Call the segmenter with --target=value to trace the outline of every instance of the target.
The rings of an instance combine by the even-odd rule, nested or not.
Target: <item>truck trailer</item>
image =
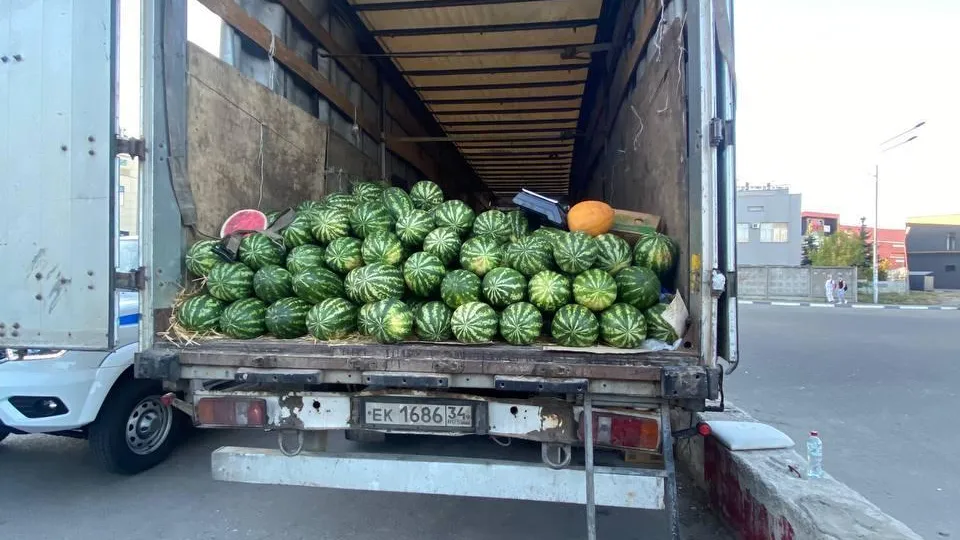
[[[668,511],[677,536],[675,440],[698,433],[684,413],[722,407],[723,378],[737,367],[734,116],[735,89],[731,0],[180,0],[141,1],[142,134],[118,133],[116,111],[118,5],[115,0],[34,1],[0,10],[0,76],[3,185],[12,196],[2,249],[0,333],[1,348],[108,350],[117,346],[115,289],[140,292],[140,349],[134,365],[135,377],[164,381],[164,405],[189,415],[198,428],[264,430],[277,433],[276,449],[223,447],[212,454],[212,474],[225,481],[585,504],[588,537],[596,535],[595,505]],[[170,330],[175,306],[193,282],[183,263],[187,248],[200,239],[216,238],[223,220],[240,209],[283,210],[369,180],[406,188],[425,178],[478,211],[508,207],[523,188],[567,206],[586,199],[658,217],[660,230],[680,246],[673,293],[689,313],[679,342],[661,351],[531,345],[291,340],[185,339]],[[139,160],[140,266],[115,272],[118,188],[115,158],[120,153]],[[198,19],[218,23],[219,47],[201,47],[186,38]],[[490,458],[483,450],[513,443],[524,458]],[[331,431],[357,443],[340,452],[327,451]],[[396,437],[419,442],[398,453],[379,443]]]

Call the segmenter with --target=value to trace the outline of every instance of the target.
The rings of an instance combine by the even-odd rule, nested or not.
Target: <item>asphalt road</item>
[[[103,538],[160,538],[182,540],[247,539],[372,540],[496,540],[548,538],[556,540],[585,538],[585,519],[582,506],[450,497],[354,492],[282,486],[262,486],[215,482],[210,477],[210,451],[224,445],[273,446],[277,438],[265,434],[200,431],[165,463],[136,477],[113,476],[98,470],[84,441],[42,436],[12,437],[0,444],[0,537],[4,540],[99,540]],[[664,513],[601,508],[598,519],[599,539],[660,539],[665,528]],[[682,530],[688,540],[728,539],[728,534],[715,532],[721,527],[690,488],[681,489]],[[337,440],[333,447],[352,443]]]
[[[960,537],[960,436],[955,428],[960,395],[960,313],[934,311],[862,310],[746,305],[740,308],[741,367],[726,382],[727,397],[760,420],[778,427],[795,440],[802,455],[809,430],[819,430],[824,443],[824,467],[831,475],[846,483],[926,538]]]

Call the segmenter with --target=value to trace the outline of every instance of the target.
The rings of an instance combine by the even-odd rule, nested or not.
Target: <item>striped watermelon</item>
[[[397,267],[380,263],[373,264],[357,268],[348,273],[344,282],[347,296],[356,303],[370,303],[390,298],[399,299],[404,295],[404,283],[402,273]]]
[[[547,270],[538,273],[531,278],[528,285],[528,292],[531,303],[541,310],[547,312],[553,312],[570,302],[572,298],[570,280],[565,276],[557,272]]]
[[[374,231],[389,231],[394,224],[394,220],[385,207],[378,201],[370,201],[358,204],[356,208],[350,213],[350,223],[355,235],[360,238],[364,238]]]
[[[351,212],[358,202],[352,195],[340,193],[332,193],[324,197],[322,201],[323,208],[339,210],[348,214]]]
[[[448,306],[455,309],[466,303],[478,301],[480,297],[481,281],[479,277],[467,270],[458,269],[450,272],[444,277],[441,283],[441,297]]]
[[[630,246],[623,238],[611,233],[605,233],[594,237],[598,248],[597,257],[593,267],[604,270],[614,276],[621,270],[631,265],[632,256]]]
[[[647,325],[643,313],[631,305],[618,302],[603,312],[600,317],[600,325],[603,341],[614,347],[631,349],[640,347],[646,337]]]
[[[328,298],[340,297],[344,296],[344,284],[340,277],[330,270],[323,268],[311,267],[293,275],[291,282],[294,294],[298,297],[312,304],[318,303]]]
[[[577,304],[569,304],[559,309],[553,319],[551,326],[551,334],[559,345],[571,347],[584,347],[591,346],[598,340],[600,327],[596,317],[589,309]]]
[[[602,311],[613,305],[617,298],[617,281],[605,271],[600,269],[590,269],[578,275],[574,280],[572,289],[574,298],[577,303],[595,312]]]
[[[422,210],[428,211],[444,202],[444,196],[440,187],[436,184],[428,180],[418,181],[411,189],[410,196],[415,208]]]
[[[509,343],[515,345],[528,345],[534,342],[541,332],[543,324],[543,317],[534,305],[526,302],[519,302],[510,305],[503,310],[500,316],[499,326],[501,336]]]
[[[480,302],[467,302],[454,310],[451,319],[451,330],[458,341],[465,343],[480,343],[492,340],[498,331],[498,317],[496,311],[486,303]]]
[[[320,244],[325,245],[337,238],[349,236],[350,232],[350,221],[348,213],[332,208],[324,208],[313,214],[311,233],[314,239]]]
[[[356,182],[352,188],[352,194],[358,204],[369,202],[379,202],[384,188],[382,184],[375,182]]]
[[[409,195],[402,188],[396,187],[388,187],[381,193],[381,202],[395,220],[414,209],[413,203]]]
[[[565,272],[572,273],[579,273],[591,267],[597,258],[598,248],[594,238],[582,231],[565,233],[553,243],[553,252],[555,261],[558,267]]]
[[[491,270],[485,275],[482,281],[482,291],[486,299],[492,306],[501,308],[524,300],[527,286],[527,281],[521,273],[511,268],[499,267]]]
[[[672,283],[673,270],[678,258],[678,246],[669,236],[658,233],[651,233],[640,238],[634,248],[634,265],[649,268],[655,272],[662,283]]]
[[[305,321],[308,331],[313,337],[322,340],[340,339],[351,333],[356,328],[358,309],[354,304],[342,298],[328,298],[315,305],[308,311]]]
[[[615,279],[618,287],[618,296],[622,302],[627,303],[640,310],[644,310],[656,304],[659,300],[661,285],[655,273],[648,268],[631,266],[618,273]]]
[[[420,310],[429,300],[422,297],[410,295],[401,299],[408,307],[416,318]]]
[[[285,339],[301,337],[307,333],[306,322],[306,316],[312,305],[308,302],[296,297],[289,297],[278,300],[266,309],[264,320],[267,329],[274,337]]]
[[[373,303],[361,305],[358,310],[357,321],[357,330],[364,335],[371,335],[371,323],[370,319]]]
[[[565,236],[566,232],[556,228],[543,226],[537,229],[531,233],[531,235],[540,237],[548,241],[552,245],[558,240]]]
[[[451,318],[453,310],[442,302],[438,301],[434,301],[424,304],[415,315],[415,324],[416,332],[420,339],[428,341],[444,341],[448,340],[452,337],[451,322]]]
[[[381,263],[398,266],[404,258],[403,247],[397,236],[388,231],[374,231],[365,238],[362,244],[361,252],[364,264]]]
[[[529,233],[529,225],[528,220],[524,212],[520,210],[513,210],[506,213],[506,217],[510,230],[509,240],[515,242]]]
[[[287,256],[286,267],[289,272],[295,274],[307,268],[324,267],[324,248],[313,244],[303,244],[292,249]]]
[[[230,302],[252,296],[254,271],[244,264],[239,262],[223,262],[215,264],[207,276],[207,289],[212,296],[223,301]]]
[[[378,341],[382,343],[395,343],[405,339],[412,333],[414,316],[408,306],[398,299],[389,298],[371,304],[369,315],[367,322],[369,333]]]
[[[473,235],[478,236],[489,235],[494,237],[501,243],[508,241],[511,234],[511,228],[506,216],[502,211],[496,209],[492,209],[479,214],[476,218],[473,224]]]
[[[265,265],[283,265],[286,254],[286,250],[282,242],[274,240],[262,233],[254,233],[246,236],[241,240],[238,255],[239,260],[254,270],[258,270]]]
[[[447,200],[434,209],[434,217],[437,225],[441,227],[452,227],[461,237],[470,231],[475,219],[475,212],[461,200]]]
[[[217,329],[220,318],[226,305],[224,301],[208,294],[201,294],[187,299],[177,307],[177,322],[189,331],[204,332]]]
[[[507,245],[504,251],[504,261],[506,265],[529,277],[553,267],[553,258],[551,246],[546,239],[535,236],[525,236]]]
[[[225,309],[220,319],[221,332],[229,337],[237,339],[253,339],[266,333],[265,319],[267,307],[265,302],[257,298],[245,298],[234,302]]]
[[[223,260],[214,252],[214,248],[218,245],[219,240],[202,240],[193,244],[188,250],[185,257],[185,263],[189,272],[198,277],[206,277],[214,265]]]
[[[285,297],[294,296],[292,285],[292,275],[288,270],[282,267],[274,265],[266,265],[255,273],[253,281],[253,286],[256,296],[268,304]]]
[[[363,265],[362,248],[363,242],[355,238],[349,237],[342,237],[334,240],[327,246],[324,256],[324,261],[328,267],[342,275],[346,275],[350,271]]]
[[[425,239],[430,232],[435,229],[435,221],[432,215],[423,210],[415,209],[400,216],[397,220],[395,228],[400,241],[406,246],[412,248],[418,248],[423,245]]]
[[[665,303],[658,303],[644,311],[647,327],[647,337],[673,345],[679,338],[677,332],[664,316],[664,312],[668,309],[669,304]]]
[[[407,287],[412,293],[426,298],[437,291],[446,273],[446,268],[437,256],[425,252],[418,252],[411,255],[403,265],[403,275]]]
[[[426,235],[423,244],[423,251],[436,255],[447,266],[457,259],[461,249],[461,239],[455,228],[448,227],[438,227]]]
[[[296,213],[310,213],[323,208],[324,204],[322,201],[306,200],[299,203],[295,209]]]
[[[272,211],[268,212],[264,212],[267,219],[267,227],[272,226],[276,222],[277,218],[281,215],[282,211]]]
[[[302,245],[308,244],[313,241],[312,228],[312,214],[304,213],[298,213],[291,223],[280,232],[285,245],[288,249],[292,249]]]
[[[503,250],[498,241],[493,236],[479,236],[467,240],[460,249],[460,263],[463,268],[471,271],[482,278],[487,272],[501,264],[503,255]]]

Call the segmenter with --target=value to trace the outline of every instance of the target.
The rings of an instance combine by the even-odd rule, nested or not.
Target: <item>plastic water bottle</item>
[[[822,441],[819,437],[817,431],[811,431],[807,443],[807,479],[822,478],[824,474],[822,465],[823,453],[823,446]]]

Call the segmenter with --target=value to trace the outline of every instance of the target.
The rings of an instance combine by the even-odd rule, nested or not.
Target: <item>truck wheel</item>
[[[121,377],[102,406],[97,418],[89,427],[88,441],[95,457],[107,471],[120,474],[135,474],[153,467],[167,458],[179,440],[184,420],[172,407],[165,406],[161,403],[162,387],[158,382]]]

